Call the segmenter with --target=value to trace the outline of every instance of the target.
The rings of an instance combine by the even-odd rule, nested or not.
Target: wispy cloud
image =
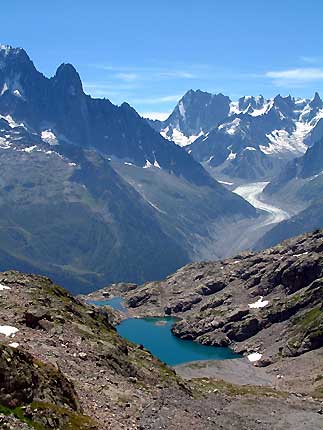
[[[140,115],[145,118],[149,118],[150,119],[163,121],[167,119],[169,117],[170,113],[171,112],[141,112]]]
[[[267,78],[271,78],[274,85],[284,87],[300,87],[311,82],[323,80],[323,69],[319,68],[296,68],[294,69],[290,69],[278,71],[270,71],[266,72],[264,76]]]
[[[170,78],[177,78],[192,79],[196,79],[198,76],[196,74],[186,71],[176,70],[172,70],[174,71],[160,71],[159,74],[161,77]]]
[[[99,90],[103,91],[116,90],[128,90],[138,88],[138,87],[135,83],[127,82],[117,83],[114,81],[110,81],[106,82],[84,82],[83,86],[88,90]]]
[[[320,63],[322,60],[321,58],[313,56],[302,56],[301,55],[300,60],[305,63],[312,64]]]
[[[130,97],[134,95],[133,92],[137,90],[139,86],[136,82],[125,81],[121,82],[113,81],[109,81],[107,82],[84,82],[83,86],[86,93],[87,93],[94,97],[100,97],[115,98],[116,102],[123,101]]]
[[[119,82],[120,83],[114,82],[85,82],[84,87],[85,91],[95,97],[106,97],[114,99],[116,103],[126,100],[130,103],[138,104],[151,105],[163,104],[177,102],[184,94],[160,95],[161,96],[143,97],[137,95],[143,90],[136,82],[129,81]],[[152,112],[155,113],[164,114],[164,112]]]
[[[174,95],[162,96],[157,97],[137,98],[133,98],[132,97],[131,102],[135,103],[154,104],[166,103],[173,102],[177,102],[182,96],[182,94],[178,94]]]
[[[120,72],[115,75],[116,78],[126,82],[132,82],[136,81],[141,78],[140,77],[138,74],[134,73],[129,73],[131,72],[126,73],[124,72]]]
[[[267,77],[278,79],[289,79],[302,81],[307,80],[305,81],[310,81],[323,79],[323,69],[313,68],[299,68],[297,69],[292,69],[280,71],[270,71],[266,73]]]
[[[187,68],[180,67],[152,66],[124,66],[100,64],[91,65],[98,69],[111,72],[115,72],[114,76],[119,79],[127,81],[131,81],[140,80],[145,81],[149,80],[152,81],[170,79],[197,79],[199,75],[196,70],[188,66]]]

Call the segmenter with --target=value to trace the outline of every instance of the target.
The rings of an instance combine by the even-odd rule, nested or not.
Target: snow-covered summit
[[[303,154],[306,150],[308,141],[313,130],[323,116],[323,102],[317,91],[312,99],[296,98],[290,95],[286,96],[279,94],[272,98],[265,99],[263,95],[253,96],[243,96],[236,101],[232,101],[222,94],[212,94],[198,90],[190,90],[181,99],[168,119],[162,122],[156,121],[151,125],[165,137],[181,146],[193,145],[193,151],[201,142],[206,148],[208,141],[212,140],[217,133],[230,135],[243,149],[245,140],[246,146],[256,148],[267,155],[290,154]],[[208,159],[215,154],[203,151]]]

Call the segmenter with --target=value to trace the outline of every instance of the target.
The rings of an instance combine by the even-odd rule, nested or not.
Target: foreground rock
[[[287,393],[269,386],[251,386],[232,384],[211,378],[184,380],[142,348],[120,339],[111,322],[115,320],[112,312],[84,304],[53,283],[47,278],[15,272],[0,273],[0,427],[6,429],[110,430],[131,429],[144,430],[177,429],[184,426],[189,430],[229,429],[240,430],[246,429],[268,430],[273,428],[303,430],[322,428],[323,420],[321,413],[323,406],[318,396],[311,398]]]

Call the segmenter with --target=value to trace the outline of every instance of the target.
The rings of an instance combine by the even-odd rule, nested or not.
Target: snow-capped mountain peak
[[[186,146],[194,142],[198,137],[202,136],[208,131],[224,120],[229,115],[231,99],[221,94],[213,94],[199,90],[189,90],[178,103],[169,117],[164,121],[150,121],[150,124],[166,138],[175,142],[180,146]]]
[[[261,95],[255,97],[251,96],[247,96],[241,97],[238,101],[234,101],[230,103],[230,110],[229,115],[248,114],[252,116],[259,116],[265,114],[273,105],[273,99],[265,100],[264,97]]]
[[[153,127],[165,137],[181,146],[186,146],[189,153],[199,161],[207,163],[212,166],[226,166],[226,173],[230,170],[228,163],[237,167],[241,162],[246,167],[242,170],[246,171],[248,162],[257,163],[261,162],[264,173],[266,162],[270,167],[275,163],[275,159],[289,159],[303,154],[311,144],[323,136],[323,102],[317,92],[312,99],[300,98],[278,94],[274,98],[266,99],[261,95],[257,96],[245,96],[234,102],[221,94],[214,95],[200,91],[191,90],[185,94],[167,120],[163,122],[154,122]],[[254,150],[244,151],[247,147]]]

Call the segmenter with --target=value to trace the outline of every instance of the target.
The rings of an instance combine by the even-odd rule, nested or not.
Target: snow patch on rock
[[[171,129],[168,127],[164,128],[166,129],[161,130],[160,134],[165,138],[168,140],[172,141],[179,146],[183,147],[189,145],[203,135],[204,135],[203,131],[202,131],[197,135],[186,136],[179,130],[175,128]]]
[[[181,115],[184,120],[185,118],[185,113],[186,115],[185,107],[183,103],[183,101],[180,101],[178,105],[179,110],[180,114]]]
[[[42,140],[49,144],[50,145],[56,145],[58,144],[58,140],[56,136],[52,131],[53,130],[48,129],[41,132],[41,136]]]
[[[259,296],[261,297],[255,302],[250,304],[248,304],[249,308],[257,309],[262,308],[268,305],[269,303],[269,301],[267,300],[263,300],[263,296]]]
[[[0,334],[2,334],[6,336],[7,337],[14,337],[15,335],[15,334],[20,330],[15,327],[11,326],[3,325],[4,326],[0,326]]]
[[[247,356],[248,360],[251,362],[255,362],[259,361],[262,357],[262,354],[255,352],[256,353],[252,353]]]
[[[11,342],[13,343],[9,343],[9,346],[15,349],[19,347],[19,343],[15,342]]]
[[[7,116],[0,115],[0,119],[2,119],[6,120],[11,128],[22,127],[26,128],[25,127],[23,123],[18,123],[13,119],[11,115],[7,114],[9,115],[5,115]]]
[[[157,168],[161,169],[161,168],[157,160],[155,159],[153,166]]]
[[[33,151],[37,148],[37,145],[35,145],[21,149],[21,152],[31,153]]]
[[[148,160],[146,160],[146,162],[145,166],[143,166],[144,169],[149,168],[151,168],[153,166],[151,162]]]
[[[237,154],[232,152],[233,151],[231,151],[227,158],[227,160],[234,160],[236,158]]]
[[[233,135],[237,133],[241,122],[241,119],[239,118],[235,118],[232,122],[228,123],[222,124],[218,127],[219,130],[223,130],[226,134]]]

